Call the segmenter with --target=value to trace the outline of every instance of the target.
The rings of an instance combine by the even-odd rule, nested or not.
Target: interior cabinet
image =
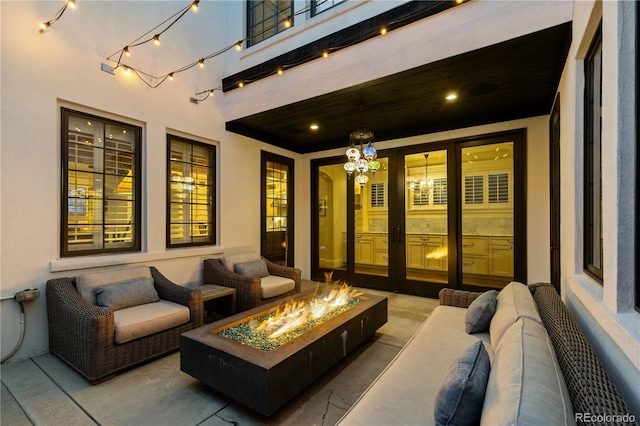
[[[446,256],[438,257],[429,255],[446,246],[446,237],[439,235],[409,235],[407,238],[407,267],[411,268],[435,270],[439,271],[446,270]]]
[[[514,262],[513,253],[513,237],[489,237],[489,275],[506,276],[513,277],[513,266]]]
[[[374,264],[374,234],[355,234],[355,263],[362,264]]]
[[[374,234],[374,264],[377,265],[388,266],[388,234]]]

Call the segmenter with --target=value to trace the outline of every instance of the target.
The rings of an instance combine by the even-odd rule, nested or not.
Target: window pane
[[[214,175],[213,167],[215,147],[168,135],[168,183],[169,189],[167,245],[171,247],[187,245],[215,244],[213,203],[214,197],[213,181]]]
[[[66,138],[63,142],[67,158],[63,165],[63,177],[67,190],[63,195],[64,217],[67,225],[63,229],[63,240],[62,255],[92,254],[96,252],[139,250],[140,244],[137,229],[137,222],[140,216],[139,207],[132,201],[138,198],[135,193],[138,187],[136,180],[139,168],[138,154],[140,129],[123,123],[118,123],[90,115],[63,109],[63,122]]]
[[[599,29],[591,45],[585,61],[585,182],[585,239],[584,256],[585,270],[602,283],[603,272],[602,231],[602,193],[601,136],[602,102],[601,98],[602,88],[602,53],[601,30]]]
[[[277,1],[269,0],[263,1],[247,0],[247,18],[248,38],[247,45],[251,46],[276,34],[286,29],[284,24],[284,20],[291,16],[291,22],[293,25],[293,3],[291,0]]]

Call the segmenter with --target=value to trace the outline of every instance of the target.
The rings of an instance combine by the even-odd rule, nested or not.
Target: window
[[[433,180],[433,205],[447,205],[447,178],[437,178]]]
[[[584,267],[588,273],[601,282],[603,277],[602,208],[601,150],[602,68],[602,43],[601,28],[599,28],[590,47],[585,60],[585,142],[585,171],[584,182],[585,204],[584,234],[585,238]]]
[[[430,191],[428,186],[418,186],[413,189],[413,206],[429,206],[429,195]]]
[[[134,251],[140,251],[140,147],[141,129],[142,128],[62,108],[62,197],[61,256],[90,255],[100,253]]]
[[[371,183],[371,207],[385,207],[385,187],[384,183]]]
[[[167,216],[168,220],[167,247],[176,247],[215,244],[214,208],[215,192],[214,168],[215,160],[215,146],[205,144],[167,134],[168,160],[168,197]]]
[[[488,199],[489,203],[509,203],[509,175],[506,173],[500,173],[498,174],[489,174],[488,179],[488,191],[489,189]]]
[[[247,30],[248,38],[247,45],[252,46],[286,29],[284,22],[288,17],[293,25],[293,1],[289,0],[247,0]]]
[[[347,0],[311,0],[311,16],[314,16],[339,4]]]
[[[465,176],[464,183],[465,188],[464,193],[465,204],[484,204],[484,194],[483,175],[475,175],[473,176]]]

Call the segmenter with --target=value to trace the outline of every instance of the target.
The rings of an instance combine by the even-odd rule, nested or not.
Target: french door
[[[315,205],[313,223],[312,276],[322,280],[325,272],[332,271],[333,280],[342,279],[353,285],[436,297],[440,289],[446,287],[473,289],[500,288],[515,279],[526,281],[526,201],[524,181],[524,132],[512,132],[474,138],[419,145],[379,152],[380,169],[362,187],[344,173],[342,157],[312,161],[312,192]]]
[[[273,262],[285,266],[294,266],[294,247],[293,243],[294,217],[293,211],[294,201],[294,160],[265,151],[261,151],[261,255]]]

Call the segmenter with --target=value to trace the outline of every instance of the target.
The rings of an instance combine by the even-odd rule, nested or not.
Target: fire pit
[[[286,306],[279,302],[273,302],[182,334],[181,339],[181,370],[198,379],[209,386],[264,415],[270,415],[368,338],[387,321],[387,298],[378,296],[349,293],[349,300],[340,307],[322,315],[320,321],[290,326],[282,332],[263,322],[273,318],[285,316],[292,311],[291,306],[311,303],[319,297],[317,293],[298,295]],[[266,330],[279,343],[266,345],[262,337],[257,345],[251,345],[246,339],[253,340],[251,333]],[[313,316],[308,311],[301,316]]]

